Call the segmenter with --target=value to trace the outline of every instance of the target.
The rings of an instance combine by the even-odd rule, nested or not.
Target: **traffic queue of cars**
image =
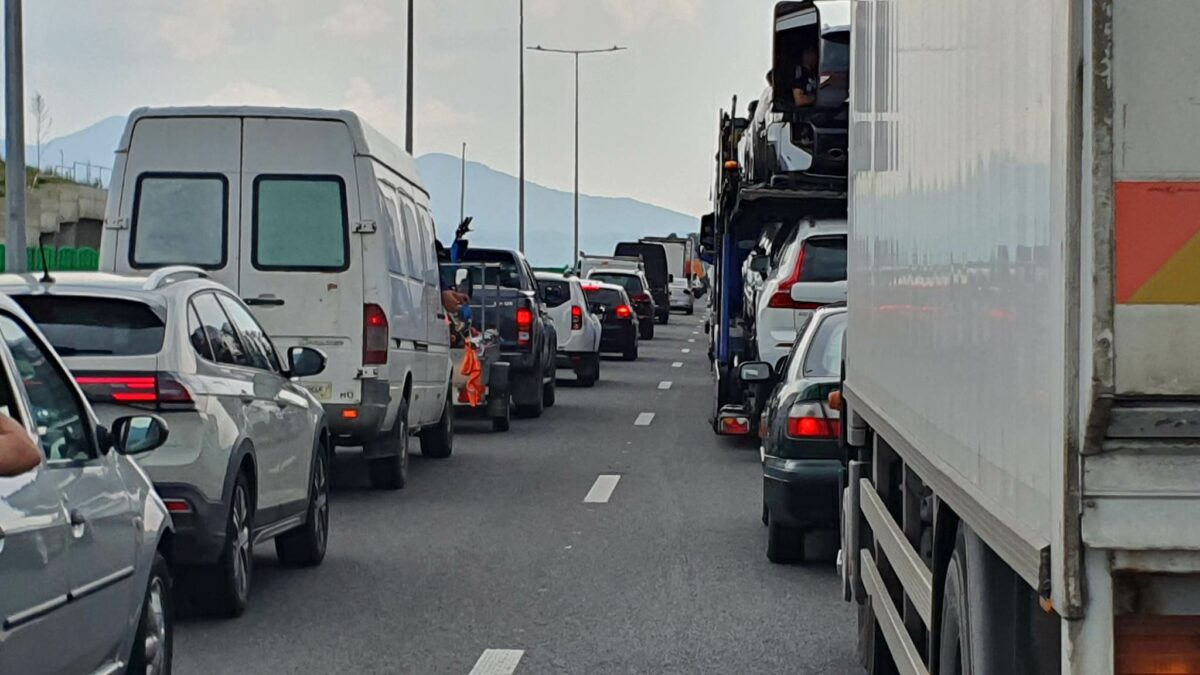
[[[271,541],[284,566],[316,566],[325,557],[330,527],[329,485],[335,447],[362,448],[373,487],[402,489],[408,481],[409,443],[417,437],[423,456],[445,459],[453,452],[455,416],[471,405],[454,378],[453,317],[495,340],[497,356],[487,409],[496,430],[507,430],[509,404],[519,417],[537,417],[556,400],[557,368],[570,368],[583,387],[600,380],[602,351],[636,360],[640,336],[636,300],[657,291],[641,271],[622,277],[536,274],[518,251],[461,248],[462,260],[447,264],[414,161],[350,112],[268,108],[167,108],[137,110],[130,116],[116,156],[99,272],[0,276],[0,412],[41,445],[43,461],[29,472],[0,479],[0,573],[7,581],[0,608],[4,628],[0,672],[170,672],[175,604],[214,616],[237,617],[250,603],[255,549]],[[445,298],[457,265],[467,267],[469,303],[452,317]],[[69,632],[76,637],[64,649],[44,650]],[[662,311],[653,301],[639,316],[652,322]]]

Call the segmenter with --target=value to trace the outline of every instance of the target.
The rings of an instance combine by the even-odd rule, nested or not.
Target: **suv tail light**
[[[631,318],[633,314],[632,309],[627,305],[622,304],[615,307],[614,311],[615,315],[619,318]]]
[[[389,342],[389,330],[387,317],[380,305],[368,304],[364,306],[363,323],[363,365],[384,365],[388,362]]]
[[[839,412],[829,410],[818,401],[794,404],[789,413],[787,427],[787,437],[794,439],[822,439],[837,438],[840,434],[841,425]]]
[[[516,319],[518,335],[518,346],[528,346],[531,342],[533,323],[533,312],[528,308],[522,307],[517,309],[516,315]]]
[[[90,401],[100,403],[114,403],[161,410],[195,410],[195,401],[190,390],[173,375],[169,373],[136,373],[128,374],[78,375],[76,380]]]
[[[632,295],[631,300],[634,302],[651,302],[652,298],[650,294],[642,292],[644,293],[637,293]]]
[[[571,329],[576,331],[582,329],[583,321],[583,310],[581,306],[576,305],[571,307]]]

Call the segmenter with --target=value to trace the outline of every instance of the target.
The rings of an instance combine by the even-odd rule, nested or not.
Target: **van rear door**
[[[353,141],[347,125],[337,121],[245,117],[243,128],[240,282],[239,293],[282,351],[297,345],[316,347],[328,356],[327,370],[304,384],[324,403],[353,404],[361,402],[364,317],[361,237],[352,231],[360,218]]]

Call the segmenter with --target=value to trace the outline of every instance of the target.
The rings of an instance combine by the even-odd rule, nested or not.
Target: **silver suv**
[[[140,277],[93,273],[59,273],[49,282],[30,277],[0,277],[0,286],[31,316],[66,361],[102,422],[149,409],[169,422],[172,432],[164,447],[140,460],[171,513],[177,529],[174,561],[187,596],[201,611],[224,616],[239,616],[246,607],[253,573],[253,546],[273,538],[280,561],[290,565],[317,565],[324,558],[328,529],[329,434],[321,404],[292,378],[318,374],[324,368],[325,356],[312,348],[292,347],[282,361],[270,340],[239,298],[198,269],[171,267]]]
[[[22,425],[39,442],[44,454],[40,465],[21,475],[0,478],[0,622],[0,672],[25,674],[102,672],[163,673],[170,671],[172,638],[171,518],[145,475],[126,455],[154,451],[167,437],[169,431],[160,417],[142,414],[115,419],[110,430],[100,425],[86,400],[49,344],[11,299],[0,294],[0,412]]]

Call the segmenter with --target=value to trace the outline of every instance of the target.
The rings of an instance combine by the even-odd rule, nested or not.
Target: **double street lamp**
[[[581,56],[613,53],[626,50],[625,47],[615,46],[605,49],[581,50],[546,48],[539,45],[527,49],[534,51],[545,53],[572,55],[574,57],[575,75],[574,85],[575,89],[575,134],[574,201],[574,238],[573,257],[574,267],[578,269],[580,250],[579,177],[579,121],[580,111],[579,64]]]

